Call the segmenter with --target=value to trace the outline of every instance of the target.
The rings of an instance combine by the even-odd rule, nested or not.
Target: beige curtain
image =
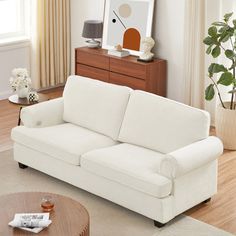
[[[205,80],[206,76],[205,71],[205,47],[202,42],[204,38],[205,34],[205,0],[186,0],[185,25],[185,64],[184,68],[185,94],[185,103],[192,106],[199,108],[204,108],[204,100]]]
[[[33,69],[32,73],[36,79],[35,88],[45,88],[54,86],[64,84],[66,80],[70,73],[71,61],[71,41],[70,18],[70,0],[36,0],[35,4],[37,19],[36,17],[35,28],[36,28],[32,46],[33,53],[32,64]]]

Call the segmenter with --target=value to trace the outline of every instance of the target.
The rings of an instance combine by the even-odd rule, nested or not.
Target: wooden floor
[[[236,152],[225,151],[223,155],[220,157],[219,161],[218,194],[212,198],[212,201],[207,204],[201,204],[185,213],[190,216],[199,220],[215,226],[231,233],[236,234]],[[18,114],[19,110],[19,106],[14,105],[9,103],[8,100],[2,100],[0,103],[0,152],[7,150],[12,148],[12,142],[10,138],[10,133],[12,128],[17,125]],[[62,93],[62,88],[59,88],[46,92],[50,98],[60,97]]]
[[[218,175],[218,192],[212,199],[212,201],[207,204],[202,204],[188,211],[187,214],[188,215],[199,220],[215,226],[224,230],[232,233],[236,236],[236,152],[225,151],[223,155],[219,158]]]

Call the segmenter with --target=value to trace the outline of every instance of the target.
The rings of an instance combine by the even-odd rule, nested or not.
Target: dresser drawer
[[[78,50],[77,49],[76,56],[76,62],[81,64],[88,65],[98,68],[102,69],[109,70],[109,59],[108,57],[97,54],[94,54]],[[95,48],[94,50],[96,50]]]
[[[81,64],[77,64],[76,67],[76,75],[80,75],[82,76],[91,78],[106,82],[110,81],[109,80],[109,72],[104,70],[93,67],[88,66]]]
[[[110,71],[115,72],[126,75],[139,78],[139,79],[146,80],[146,66],[140,63],[134,63],[127,60],[118,59],[112,58],[110,58]]]
[[[133,88],[131,89],[141,90],[145,90],[145,81],[140,79],[136,79],[136,78],[123,75],[116,73],[110,72],[110,75],[109,82],[112,83],[119,85],[127,86]]]

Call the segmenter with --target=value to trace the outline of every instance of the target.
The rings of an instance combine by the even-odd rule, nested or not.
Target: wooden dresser
[[[148,63],[138,62],[136,56],[130,56],[122,58],[111,56],[107,54],[107,50],[103,49],[92,49],[85,47],[75,48],[75,74],[103,81],[120,85],[128,86],[134,89],[147,91],[162,96],[166,96],[166,92],[167,62],[161,59],[156,59],[152,62]]]

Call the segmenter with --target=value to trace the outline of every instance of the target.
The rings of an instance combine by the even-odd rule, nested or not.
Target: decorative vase
[[[27,86],[28,87],[24,86],[23,87],[19,86],[21,87],[16,88],[16,91],[19,98],[27,98],[29,91],[29,87]]]
[[[224,145],[224,148],[230,150],[236,150],[236,110],[230,110],[230,102],[225,102],[224,105],[225,105],[227,109],[224,109],[221,104],[217,107],[216,118],[216,134],[222,141]]]

